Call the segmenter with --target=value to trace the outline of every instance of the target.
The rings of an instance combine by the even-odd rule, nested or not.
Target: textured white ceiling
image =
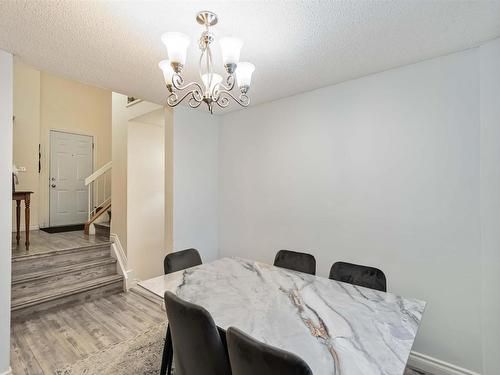
[[[215,11],[219,16],[220,22],[214,29],[216,36],[236,35],[245,41],[241,58],[253,62],[256,66],[251,93],[253,103],[261,103],[436,56],[469,48],[500,35],[500,1],[433,1],[417,0],[381,1],[156,1],[8,1],[0,0],[0,48],[14,53],[20,60],[43,70],[162,104],[166,96],[161,73],[156,64],[167,55],[159,37],[166,31],[180,31],[188,34],[192,39],[187,66],[189,75],[194,76],[198,53],[196,41],[202,29],[194,20],[197,11],[204,9]],[[220,64],[220,55],[216,45],[216,61]]]

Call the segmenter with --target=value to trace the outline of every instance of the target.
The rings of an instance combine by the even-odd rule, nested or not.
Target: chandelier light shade
[[[253,73],[255,69],[254,65],[248,62],[242,62],[238,64],[238,68],[236,71],[236,75],[238,86],[241,90],[248,91],[251,83],[251,78]]]
[[[169,59],[172,64],[179,64],[182,68],[186,61],[187,49],[190,43],[190,40],[188,36],[182,33],[176,32],[168,32],[162,35],[162,40],[166,47]]]
[[[212,92],[222,81],[222,77],[218,74],[214,73],[215,74],[203,74],[202,79],[204,86],[208,91],[208,93]]]
[[[168,92],[167,104],[173,108],[185,100],[191,108],[198,108],[203,101],[207,106],[211,114],[215,105],[225,109],[233,101],[244,107],[248,106],[250,102],[248,94],[250,87],[252,74],[256,68],[253,64],[239,61],[243,43],[240,39],[233,37],[222,37],[219,42],[222,54],[222,64],[226,74],[225,79],[214,71],[212,47],[215,37],[210,28],[216,24],[218,20],[217,15],[209,11],[201,11],[196,18],[197,22],[205,27],[198,44],[201,52],[198,64],[199,82],[184,83],[182,72],[186,62],[187,50],[191,41],[187,35],[177,32],[166,32],[161,38],[166,47],[168,58],[159,62],[159,67],[162,71]],[[239,89],[235,89],[236,82]]]
[[[221,38],[220,43],[222,53],[223,63],[225,67],[230,64],[234,64],[234,68],[238,64],[240,56],[241,49],[243,45],[243,43],[240,39],[232,37]]]
[[[163,71],[164,79],[167,86],[167,87],[171,87],[172,85],[172,78],[175,73],[173,69],[169,60],[162,60],[159,64],[160,69]]]

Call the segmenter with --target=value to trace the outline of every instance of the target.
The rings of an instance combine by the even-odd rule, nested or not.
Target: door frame
[[[50,183],[51,147],[51,132],[59,132],[77,135],[89,136],[92,137],[93,147],[91,155],[92,155],[92,172],[94,172],[96,168],[97,137],[90,132],[78,130],[50,127],[45,135],[42,139],[46,144],[41,144],[42,151],[41,149],[42,158],[41,167],[42,169],[39,175],[40,181],[40,208],[39,217],[40,227],[50,227],[50,191],[49,187]],[[94,195],[92,192],[92,199]]]

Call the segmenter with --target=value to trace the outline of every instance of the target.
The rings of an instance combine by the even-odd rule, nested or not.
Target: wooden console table
[[[16,230],[17,228],[16,236],[16,241],[18,246],[20,242],[20,227],[21,205],[21,201],[24,200],[25,204],[25,241],[26,251],[28,251],[30,243],[29,241],[30,215],[30,195],[34,192],[28,191],[17,191],[13,193],[13,197],[12,199],[16,201]]]

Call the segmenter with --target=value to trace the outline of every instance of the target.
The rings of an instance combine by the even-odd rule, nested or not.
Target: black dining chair
[[[310,274],[315,276],[316,268],[316,261],[313,255],[305,253],[288,250],[281,250],[277,252],[274,262],[274,266]]]
[[[203,264],[199,253],[196,249],[192,248],[187,250],[178,251],[167,254],[164,260],[164,273],[167,274],[178,271]]]
[[[164,299],[171,332],[174,351],[175,367],[175,375],[231,375],[231,370],[228,355],[223,343],[223,340],[215,323],[209,312],[202,307],[186,301],[178,297],[167,290],[164,295]]]
[[[236,328],[230,327],[227,332],[227,342],[232,372],[235,375],[284,375],[313,375],[312,371],[305,361],[293,353],[288,352],[260,342]]]
[[[201,256],[197,250],[193,248],[170,253],[164,258],[164,273],[168,274],[192,267],[202,264]],[[168,324],[163,352],[160,375],[170,375],[172,368],[173,352],[170,326]]]
[[[361,265],[344,262],[335,262],[331,268],[329,276],[330,279],[368,288],[384,292],[387,292],[386,278],[384,273],[379,269],[372,267]]]

